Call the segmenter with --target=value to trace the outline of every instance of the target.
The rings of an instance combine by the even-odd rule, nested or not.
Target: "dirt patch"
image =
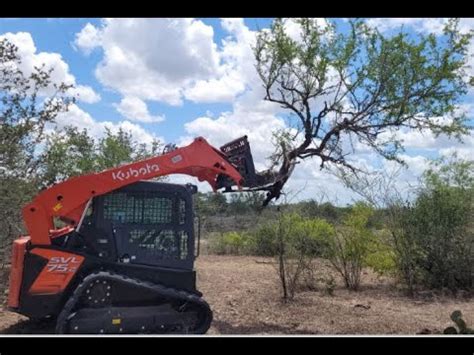
[[[432,295],[416,299],[408,298],[394,286],[392,280],[380,277],[368,271],[363,274],[361,291],[356,292],[345,290],[340,282],[336,285],[333,296],[329,296],[322,285],[315,290],[299,292],[294,301],[286,303],[282,302],[275,267],[271,258],[232,256],[205,256],[198,258],[196,267],[198,271],[198,287],[203,293],[214,312],[214,322],[208,334],[401,334],[438,333],[451,324],[449,317],[453,310],[460,309],[468,322],[474,321],[474,301],[467,299]],[[0,310],[0,333],[45,333],[53,331],[52,325],[46,322],[32,322],[23,317],[5,310]],[[318,262],[319,275],[327,276],[330,271],[324,263]]]
[[[406,297],[400,290],[393,286],[393,281],[387,278],[382,278],[369,271],[363,273],[361,291],[355,292],[346,290],[341,283],[337,283],[333,296],[327,295],[322,284],[316,291],[306,291],[298,293],[294,301],[287,303],[282,302],[276,271],[271,258],[220,256],[207,256],[199,259],[197,264],[198,274],[198,286],[213,309],[215,322],[208,333],[215,334],[376,334],[399,334],[438,333],[451,324],[449,316],[453,310],[460,309],[468,320],[474,320],[474,303],[469,300],[435,296],[413,299]],[[327,276],[331,272],[326,265],[318,263],[319,274]]]

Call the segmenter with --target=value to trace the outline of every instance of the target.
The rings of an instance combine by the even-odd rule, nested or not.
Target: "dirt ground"
[[[206,256],[199,257],[197,262],[198,278],[198,287],[203,293],[214,312],[214,322],[208,334],[418,334],[441,333],[444,328],[451,325],[449,317],[451,312],[457,309],[462,311],[469,324],[474,320],[474,301],[460,297],[437,296],[428,292],[415,298],[407,298],[401,291],[395,287],[390,279],[379,277],[370,272],[364,272],[361,290],[357,292],[349,291],[343,288],[342,284],[337,284],[333,296],[328,295],[321,284],[316,290],[299,292],[294,301],[286,303],[282,302],[275,266],[271,258],[232,256]],[[23,317],[2,309],[0,313],[0,333],[48,333],[53,328],[48,324],[31,322]],[[319,262],[320,275],[326,275],[331,272]]]

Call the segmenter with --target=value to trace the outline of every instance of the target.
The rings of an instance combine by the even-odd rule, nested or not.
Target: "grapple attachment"
[[[220,149],[239,172],[243,178],[243,187],[252,188],[262,187],[272,182],[274,179],[272,175],[267,173],[264,174],[256,172],[250,146],[246,136],[243,136],[228,143],[220,147]],[[231,187],[235,184],[231,180],[224,176],[220,176],[217,182],[217,188],[226,188],[226,191],[231,191]]]

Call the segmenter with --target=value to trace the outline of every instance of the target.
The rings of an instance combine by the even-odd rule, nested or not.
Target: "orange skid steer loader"
[[[145,180],[172,174],[187,174],[209,183],[214,191],[261,187],[269,183],[268,178],[255,172],[247,137],[242,137],[218,149],[213,147],[200,136],[187,146],[173,149],[152,158],[96,173],[72,178],[42,191],[34,200],[23,208],[23,215],[28,234],[14,241],[13,246],[8,305],[14,311],[32,318],[50,318],[56,321],[56,333],[138,333],[167,334],[174,333],[201,334],[207,331],[212,321],[212,311],[197,289],[194,262],[199,246],[199,238],[195,241],[192,196],[198,189],[193,184],[179,185]],[[62,221],[65,227],[55,228],[56,220]]]

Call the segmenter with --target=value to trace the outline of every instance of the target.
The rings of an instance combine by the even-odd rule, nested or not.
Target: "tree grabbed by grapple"
[[[404,150],[403,141],[397,133],[407,130],[429,131],[436,135],[444,134],[460,140],[468,131],[465,115],[456,107],[460,99],[467,91],[472,82],[467,73],[468,46],[473,34],[460,32],[456,19],[448,20],[441,36],[417,34],[410,35],[402,30],[395,35],[387,36],[370,27],[362,20],[349,20],[349,31],[340,31],[334,23],[328,21],[321,25],[316,19],[294,19],[299,31],[299,38],[295,39],[287,31],[286,20],[276,19],[269,30],[262,30],[258,35],[254,50],[257,71],[265,89],[265,100],[279,104],[288,114],[289,129],[276,133],[277,142],[276,152],[272,157],[273,167],[277,169],[275,183],[265,188],[268,192],[264,205],[279,197],[297,162],[312,157],[319,157],[321,168],[334,164],[356,173],[362,171],[346,157],[355,151],[355,143],[369,147],[383,158],[403,163],[400,154]]]

